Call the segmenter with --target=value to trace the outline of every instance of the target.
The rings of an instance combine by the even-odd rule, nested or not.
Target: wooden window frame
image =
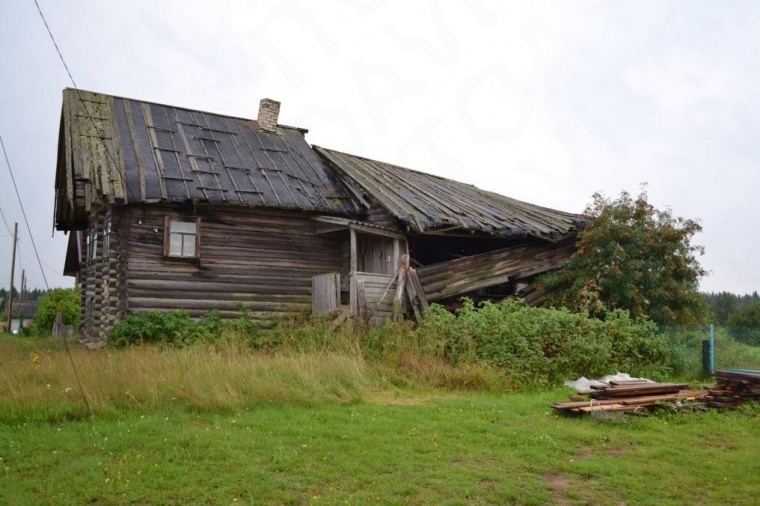
[[[95,261],[97,258],[98,236],[98,226],[93,226],[86,231],[85,248],[85,263],[89,263]]]
[[[111,217],[106,217],[104,221],[103,227],[102,242],[102,253],[103,257],[107,257],[110,253],[110,241],[112,229]]]
[[[196,261],[200,261],[201,257],[201,243],[200,239],[201,235],[201,218],[186,218],[171,216],[164,216],[164,230],[163,253],[164,258],[175,260]],[[172,221],[196,224],[195,225],[195,256],[190,256],[174,255],[170,254],[170,247],[171,225]]]

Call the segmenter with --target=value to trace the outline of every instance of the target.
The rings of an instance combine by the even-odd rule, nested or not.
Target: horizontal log
[[[131,301],[136,298],[160,298],[166,301],[166,304],[175,304],[171,301],[189,300],[219,302],[223,301],[232,302],[267,302],[287,304],[308,304],[312,301],[310,294],[265,293],[245,292],[219,292],[209,293],[198,291],[153,290],[135,289],[130,289],[128,295]]]
[[[167,284],[156,286],[149,283],[141,283],[142,280],[131,280],[128,285],[128,292],[129,296],[145,293],[154,293],[163,297],[178,295],[180,299],[184,296],[192,296],[192,298],[204,297],[210,299],[222,298],[229,299],[234,295],[244,294],[257,295],[265,295],[273,299],[279,296],[287,296],[310,297],[310,285],[268,285],[264,284],[254,285],[235,285],[215,284],[209,288],[206,283],[185,283],[173,285]]]
[[[204,300],[187,299],[146,297],[130,297],[130,309],[152,309],[161,310],[180,309],[209,311],[214,309],[225,310],[236,310],[237,306],[236,301]],[[282,302],[256,301],[246,302],[246,306],[252,311],[259,311],[292,312],[310,308],[310,302],[300,304],[296,303]]]
[[[230,275],[220,276],[201,272],[189,279],[185,274],[171,273],[144,273],[139,274],[134,271],[129,279],[129,286],[133,287],[155,289],[174,287],[181,289],[200,289],[212,291],[226,290],[232,288],[256,289],[262,287],[275,287],[279,286],[294,287],[311,286],[311,276],[293,277],[261,274],[257,275]]]
[[[196,270],[190,279],[185,272],[162,271],[156,268],[156,264],[152,264],[146,269],[138,269],[134,268],[130,270],[130,279],[155,279],[159,277],[166,280],[211,281],[228,282],[245,282],[249,279],[259,279],[271,282],[281,279],[286,279],[295,283],[310,282],[314,269],[292,268],[273,269],[263,266],[244,266],[234,270],[224,269],[217,265],[210,269],[203,265],[200,270]]]

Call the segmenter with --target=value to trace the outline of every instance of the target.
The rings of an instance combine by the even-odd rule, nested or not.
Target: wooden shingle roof
[[[558,240],[575,234],[584,222],[583,216],[542,207],[483,190],[467,184],[386,163],[315,146],[314,149],[347,179],[347,183],[355,188],[355,193],[360,199],[362,193],[371,196],[412,233],[434,233],[443,231],[477,233],[501,237],[532,236],[550,240]]]
[[[65,230],[80,226],[91,208],[98,200],[119,204],[187,201],[252,206],[300,209],[340,215],[355,213],[359,208],[341,185],[335,182],[321,160],[304,139],[305,130],[279,125],[274,133],[261,130],[255,121],[67,88],[63,94],[63,103],[56,184],[56,227]]]
[[[409,234],[429,233],[478,234],[500,237],[536,237],[555,241],[575,234],[585,221],[581,215],[553,210],[485,191],[467,184],[333,150],[309,146],[304,137],[306,130],[278,125],[273,133],[260,128],[257,121],[73,89],[64,89],[56,180],[55,226],[60,230],[84,229],[91,209],[105,203],[120,205],[140,203],[185,202],[296,209],[343,217],[359,217],[369,198],[384,208]]]

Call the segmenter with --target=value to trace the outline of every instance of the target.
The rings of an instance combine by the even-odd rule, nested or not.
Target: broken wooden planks
[[[711,386],[708,391],[708,395],[705,398],[709,407],[720,408],[736,408],[743,402],[749,400],[760,400],[760,371],[738,370],[719,370],[712,373],[716,380],[716,384]]]
[[[706,396],[707,390],[690,390],[687,384],[679,383],[660,383],[637,380],[630,381],[611,381],[609,385],[598,386],[591,392],[587,401],[560,402],[552,404],[553,408],[563,412],[580,413],[590,413],[600,411],[612,411],[628,413],[633,412],[638,412],[643,408],[654,406],[663,403],[674,403],[680,401],[694,401]]]

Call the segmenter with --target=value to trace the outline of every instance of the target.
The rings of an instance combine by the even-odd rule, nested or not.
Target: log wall
[[[81,331],[86,340],[101,340],[109,328],[125,314],[126,307],[125,290],[126,270],[124,261],[125,252],[119,239],[121,231],[121,217],[110,205],[92,212],[89,220],[90,228],[85,233],[85,238],[91,228],[97,232],[97,244],[96,253],[93,259],[81,258],[79,279],[81,291],[82,320]],[[106,241],[105,225],[110,222],[110,232]]]
[[[267,326],[280,316],[310,310],[312,275],[340,271],[341,253],[339,239],[314,235],[314,223],[307,214],[297,211],[211,207],[131,206],[113,208],[110,255],[106,259],[93,263],[82,283],[84,316],[91,334],[103,338],[106,329],[124,315],[138,311],[184,309],[194,318],[216,308],[224,319],[239,317],[238,303],[243,303],[250,311],[250,316]],[[164,220],[166,216],[182,219],[200,219],[200,259],[164,258]]]
[[[128,209],[128,277],[127,290],[130,311],[154,309],[186,309],[195,316],[212,309],[219,309],[224,317],[237,315],[237,302],[244,302],[255,319],[269,320],[282,314],[308,310],[311,303],[311,277],[316,274],[338,271],[340,258],[339,243],[334,239],[315,236],[313,222],[303,213],[261,209],[257,210],[200,208],[184,213],[169,209],[143,207]],[[163,219],[165,215],[177,218],[201,218],[200,233],[200,261],[163,258]]]

